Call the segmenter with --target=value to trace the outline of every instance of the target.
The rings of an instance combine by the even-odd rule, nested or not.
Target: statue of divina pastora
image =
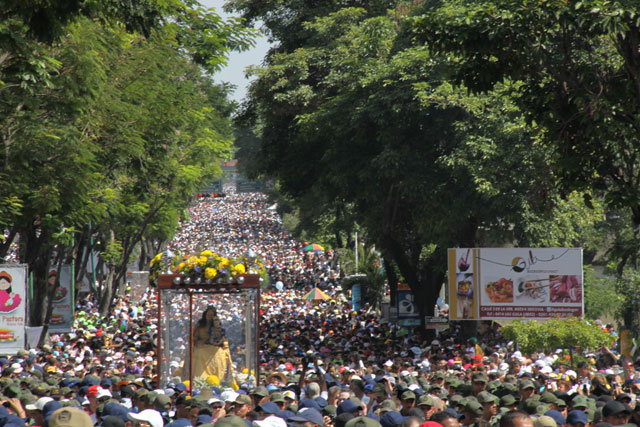
[[[194,331],[193,372],[193,377],[206,377],[210,375],[214,375],[221,379],[225,379],[231,358],[229,344],[225,337],[224,330],[222,329],[220,320],[217,315],[217,311],[215,306],[210,304],[204,312],[201,319],[197,323]]]

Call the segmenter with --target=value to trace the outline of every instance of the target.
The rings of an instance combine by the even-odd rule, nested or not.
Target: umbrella
[[[330,297],[317,288],[315,288],[312,290],[303,297],[303,299],[308,300],[328,300],[331,298]]]
[[[306,252],[315,251],[313,252],[320,251],[324,251],[324,248],[317,244],[313,243],[308,245],[303,248],[303,251]]]

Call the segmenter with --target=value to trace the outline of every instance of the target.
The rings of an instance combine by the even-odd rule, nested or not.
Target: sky
[[[245,78],[245,68],[251,65],[257,65],[261,63],[268,50],[270,45],[265,36],[256,39],[255,46],[249,50],[244,52],[232,52],[229,57],[228,64],[225,68],[213,76],[216,82],[227,82],[236,86],[236,90],[230,98],[241,103],[245,96],[249,80]],[[204,7],[215,8],[218,14],[223,17],[230,16],[221,9],[226,0],[199,0]]]

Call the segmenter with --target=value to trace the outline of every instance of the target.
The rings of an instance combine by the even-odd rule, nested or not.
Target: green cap
[[[275,403],[284,403],[285,401],[284,394],[281,392],[275,392],[270,395],[270,401],[274,402]]]
[[[458,394],[450,395],[448,399],[450,406],[454,407],[459,404],[460,404],[463,399],[464,399],[463,396],[462,396]]]
[[[257,386],[257,387],[250,391],[249,394],[251,395],[255,395],[261,397],[265,397],[269,395],[268,391],[267,391],[266,387],[262,386]]]
[[[403,392],[401,396],[401,400],[411,400],[411,399],[415,400],[416,398],[415,393],[411,392],[413,391],[408,390],[408,391]]]
[[[477,399],[480,404],[491,403],[495,403],[495,404],[499,403],[499,401],[498,397],[486,391],[483,391],[478,394]]]
[[[478,402],[474,400],[471,400],[466,403],[464,410],[467,412],[471,413],[473,416],[478,417],[482,415],[483,411],[482,405]]]
[[[390,399],[386,399],[380,404],[379,411],[381,413],[389,412],[390,411],[396,411],[397,409],[396,403],[392,400]]]
[[[576,395],[571,401],[571,405],[570,403],[571,408],[576,409],[585,409],[589,407],[589,403],[587,397],[583,395]]]
[[[524,411],[528,413],[529,415],[533,415],[537,413],[537,409],[541,404],[540,400],[536,398],[529,398],[524,401],[523,406]]]
[[[511,394],[507,394],[500,398],[500,406],[512,406],[516,404],[517,402],[516,398]]]
[[[487,375],[481,372],[477,372],[472,375],[472,382],[477,382],[488,383],[488,379]]]
[[[345,427],[381,427],[381,424],[373,419],[365,416],[359,416],[348,421],[345,425]]]
[[[542,393],[540,398],[541,402],[549,404],[552,403],[556,404],[557,397],[552,393],[548,391],[546,391]]]
[[[247,424],[242,418],[235,415],[227,415],[226,417],[220,418],[215,422],[214,427],[247,427]]]
[[[528,388],[535,389],[535,385],[534,385],[533,381],[529,380],[522,380],[519,385],[519,389],[521,390],[530,389]]]
[[[425,394],[420,396],[419,397],[417,401],[417,406],[425,406],[432,407],[434,406],[434,402],[433,397],[427,394]]]

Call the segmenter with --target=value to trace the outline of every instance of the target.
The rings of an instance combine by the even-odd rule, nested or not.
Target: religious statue
[[[222,380],[227,376],[227,371],[231,357],[228,340],[227,342],[215,305],[210,304],[204,312],[201,319],[197,323],[194,330],[193,363],[193,377],[206,377],[213,374]]]

